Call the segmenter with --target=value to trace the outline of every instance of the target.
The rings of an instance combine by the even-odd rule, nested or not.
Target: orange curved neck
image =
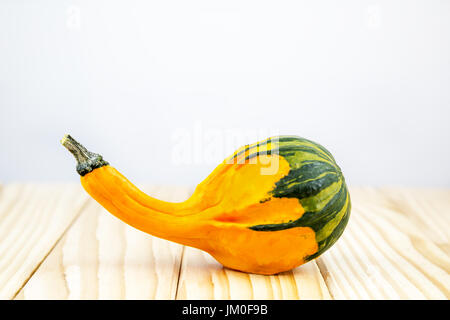
[[[201,231],[195,219],[190,218],[189,216],[196,213],[193,201],[189,199],[183,202],[177,203],[162,201],[149,196],[140,190],[125,177],[113,167],[108,165],[96,169],[89,173],[81,177],[81,182],[85,190],[99,203],[118,218],[130,225],[142,231],[164,239],[187,245],[198,246],[201,235]]]

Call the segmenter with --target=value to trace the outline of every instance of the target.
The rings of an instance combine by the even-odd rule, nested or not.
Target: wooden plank
[[[182,246],[149,236],[126,225],[112,216],[93,201],[84,209],[82,214],[52,251],[16,298],[21,299],[111,299],[287,299],[450,299],[450,259],[448,251],[450,194],[449,190],[429,190],[363,187],[351,189],[353,207],[351,219],[345,233],[335,246],[314,261],[288,272],[273,276],[266,276],[243,273],[222,267],[208,254],[196,249]],[[16,208],[17,197],[31,198],[33,191],[24,186],[7,187],[0,194],[0,218],[7,223],[0,223],[0,237],[12,226],[10,207]],[[162,199],[175,201],[187,198],[189,189],[177,190],[168,187],[161,189],[146,189],[149,193]]]
[[[175,297],[181,260],[182,246],[174,243],[153,237],[129,226],[113,216],[92,200],[90,204],[30,280],[17,297],[19,299],[174,299]],[[144,190],[160,199],[172,201],[180,201],[186,199],[191,190],[184,188],[169,188],[145,188]]]
[[[30,184],[32,185],[12,184],[3,187],[0,193],[0,299],[12,299],[50,251],[57,241],[77,216],[87,201],[87,195],[82,191],[80,186],[71,184],[59,185]]]
[[[389,198],[383,199],[383,192],[371,189],[358,189],[351,192],[353,205],[352,214],[347,228],[342,237],[335,246],[319,258],[319,266],[322,270],[330,292],[335,299],[450,299],[450,279],[449,275],[450,261],[448,255],[435,244],[424,232],[417,219],[393,209]],[[408,206],[399,202],[396,206]],[[410,199],[410,194],[404,199]]]

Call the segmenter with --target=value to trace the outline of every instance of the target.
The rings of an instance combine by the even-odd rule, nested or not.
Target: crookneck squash
[[[112,214],[137,229],[158,237],[206,251],[226,267],[246,272],[262,274],[273,274],[289,270],[317,257],[333,245],[343,232],[350,215],[351,206],[350,197],[341,171],[330,152],[320,145],[309,140],[294,136],[273,137],[257,143],[240,148],[215,169],[195,190],[188,200],[178,203],[165,202],[151,197],[140,190],[99,155],[89,151],[67,134],[61,142],[76,158],[82,185],[87,192]]]

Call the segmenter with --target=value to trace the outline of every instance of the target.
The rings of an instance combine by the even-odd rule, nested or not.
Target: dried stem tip
[[[110,164],[104,160],[101,155],[88,151],[86,148],[74,139],[68,134],[66,134],[61,141],[61,143],[64,147],[70,151],[77,161],[77,165],[76,169],[79,174],[83,176],[97,168]]]

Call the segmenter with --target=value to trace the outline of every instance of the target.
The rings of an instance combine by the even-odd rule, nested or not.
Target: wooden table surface
[[[126,225],[107,212],[86,194],[78,184],[7,184],[0,187],[0,298],[5,299],[450,299],[450,248],[449,241],[450,219],[450,189],[350,188],[353,208],[348,227],[339,241],[319,258],[295,269],[275,276],[266,276],[242,273],[224,268],[206,253],[147,235]],[[188,197],[193,189],[178,187],[149,187],[142,187],[149,194],[164,200],[181,201]]]

